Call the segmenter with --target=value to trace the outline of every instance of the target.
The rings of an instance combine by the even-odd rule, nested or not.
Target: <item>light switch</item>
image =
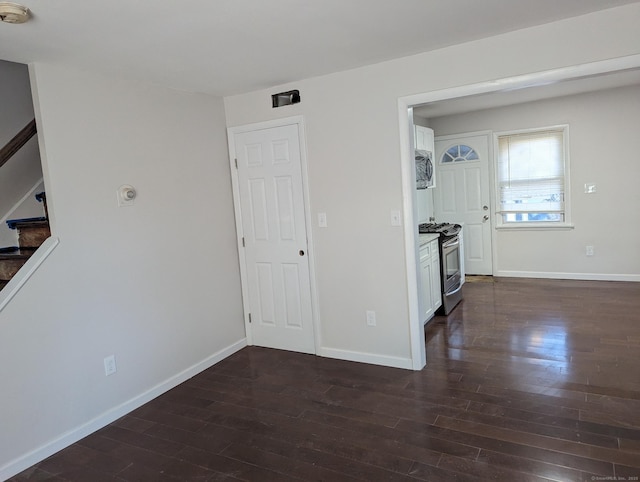
[[[584,186],[584,192],[588,194],[596,193],[596,184],[594,183],[586,183]]]
[[[318,225],[319,227],[326,228],[327,226],[327,218],[326,213],[322,212],[320,213],[318,213]]]

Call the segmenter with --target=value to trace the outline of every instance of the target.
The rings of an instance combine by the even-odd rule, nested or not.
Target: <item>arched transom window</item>
[[[466,161],[479,160],[479,157],[475,150],[469,146],[463,144],[459,144],[451,147],[443,154],[440,161],[441,163],[462,162]]]

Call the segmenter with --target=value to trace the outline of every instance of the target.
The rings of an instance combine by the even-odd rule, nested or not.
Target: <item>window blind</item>
[[[563,130],[546,130],[498,136],[498,151],[497,173],[500,196],[500,210],[503,214],[512,213],[562,213],[564,209],[565,187],[564,137]]]

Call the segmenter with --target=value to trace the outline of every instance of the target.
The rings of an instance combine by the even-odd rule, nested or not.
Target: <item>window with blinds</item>
[[[504,133],[497,136],[498,147],[496,173],[497,179],[499,211],[503,225],[522,225],[534,223],[552,224],[567,222],[565,204],[568,181],[566,146],[567,126],[551,128],[532,130],[514,133]]]

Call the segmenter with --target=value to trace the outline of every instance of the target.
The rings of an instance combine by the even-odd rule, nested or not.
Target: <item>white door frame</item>
[[[398,111],[403,201],[404,228],[406,272],[407,280],[412,368],[420,371],[426,364],[426,353],[423,326],[419,319],[417,275],[416,261],[418,256],[416,242],[417,231],[416,218],[414,214],[415,194],[415,173],[413,148],[411,131],[413,127],[412,108],[422,104],[472,95],[524,88],[610,72],[640,67],[640,54],[623,57],[511,77],[400,97],[398,101]],[[493,256],[494,268],[497,264],[497,253],[494,248]],[[435,175],[437,181],[437,169]]]
[[[303,115],[231,127],[227,128],[230,167],[238,249],[245,330],[248,345],[253,345],[252,332],[248,314],[250,313],[247,280],[247,270],[245,252],[242,242],[243,235],[242,224],[242,215],[240,205],[240,191],[236,163],[235,134],[291,125],[297,125],[300,150],[300,161],[302,173],[302,187],[304,203],[305,229],[307,240],[307,251],[309,267],[312,318],[315,354],[317,354],[321,345],[319,308],[311,224],[311,216],[309,194],[307,153]]]

